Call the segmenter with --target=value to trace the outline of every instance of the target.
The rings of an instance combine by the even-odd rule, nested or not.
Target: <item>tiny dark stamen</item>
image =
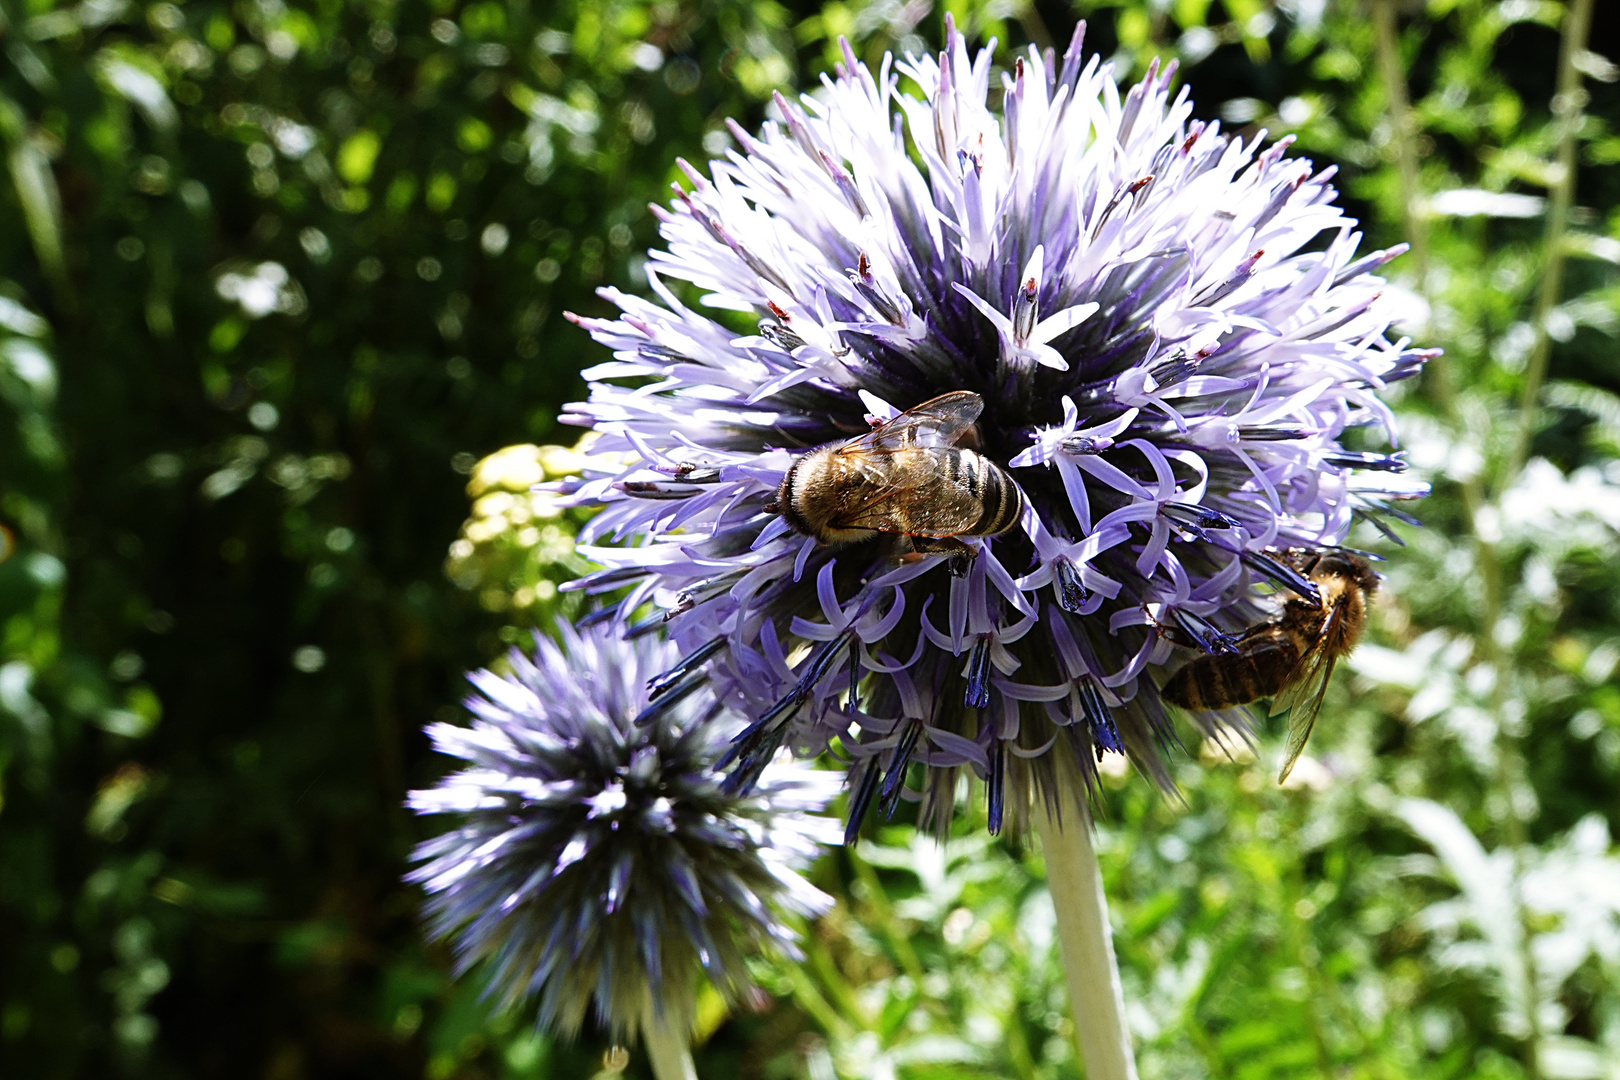
[[[1075,455],[1089,455],[1101,453],[1112,448],[1115,443],[1113,438],[1081,435],[1071,435],[1061,440],[1059,444],[1061,450],[1067,453]]]
[[[1115,394],[1117,387],[1117,375],[1078,387],[1070,395],[1079,407],[1093,412],[1097,406],[1115,404],[1117,400]]]
[[[1308,438],[1317,433],[1295,428],[1282,428],[1258,426],[1238,426],[1238,437],[1244,441],[1293,441]]]
[[[1370,508],[1378,513],[1383,514],[1412,527],[1422,527],[1422,522],[1411,515],[1397,509],[1385,500],[1370,497],[1366,497],[1365,501]]]
[[[968,668],[967,688],[964,697],[964,704],[969,707],[983,708],[989,704],[990,650],[990,635],[981,635],[970,657]]]
[[[1033,277],[1026,280],[1019,289],[1014,301],[1013,321],[1015,339],[1021,342],[1028,340],[1038,320],[1039,310],[1038,300],[1039,284]]]
[[[1245,551],[1239,554],[1245,565],[1269,580],[1302,596],[1316,606],[1322,605],[1320,595],[1315,585],[1295,568],[1265,552]]]
[[[1091,239],[1095,240],[1114,212],[1125,199],[1135,195],[1152,182],[1154,177],[1150,175],[1124,186],[1117,191],[1103,211],[1091,232]]]
[[[1060,557],[1055,561],[1054,574],[1058,587],[1057,593],[1060,605],[1065,610],[1079,615],[1090,596],[1084,585],[1081,570],[1066,558]]]
[[[1333,283],[1334,287],[1340,286],[1360,276],[1377,270],[1408,250],[1408,244],[1399,244],[1387,249],[1374,252],[1348,265],[1335,276]]]
[[[847,821],[844,836],[844,842],[846,846],[854,847],[858,841],[860,828],[868,811],[877,787],[880,772],[874,759],[867,759],[861,767],[859,779],[849,797]]]
[[[848,635],[841,635],[824,644],[800,670],[801,674],[794,686],[773,704],[769,710],[735,737],[730,748],[715,768],[724,769],[735,761],[736,765],[721,786],[731,794],[744,793],[752,789],[772,756],[785,738],[790,717],[810,696],[837,656]]]
[[[655,721],[658,717],[706,684],[707,678],[704,672],[698,670],[688,672],[683,676],[667,686],[657,698],[637,715],[634,721],[635,726],[645,726]]]
[[[1379,514],[1363,508],[1354,508],[1353,514],[1372,525],[1377,531],[1387,539],[1399,546],[1406,547],[1406,542]]]
[[[765,727],[763,718],[739,734],[728,751],[716,765],[717,771],[732,767],[721,783],[721,789],[728,795],[745,795],[752,791],[763,772],[785,739],[789,729],[784,722],[773,728]]]
[[[1082,711],[1091,734],[1098,761],[1104,752],[1123,753],[1123,746],[1116,723],[1099,687],[1090,677],[1079,680],[1078,690]]]
[[[793,331],[782,324],[765,320],[759,324],[760,335],[772,344],[785,351],[790,353],[806,344],[805,340]]]
[[[622,601],[605,606],[582,617],[576,624],[577,629],[584,630],[610,621],[619,616],[622,605]]]
[[[859,683],[863,673],[861,661],[860,646],[858,640],[851,640],[849,655],[849,688],[848,707],[852,713],[859,711]]]
[[[1386,384],[1397,382],[1411,377],[1419,373],[1427,362],[1444,354],[1442,349],[1411,349],[1401,353],[1394,367],[1382,376],[1382,381]]]
[[[1192,299],[1189,306],[1207,307],[1223,299],[1249,280],[1258,261],[1264,254],[1264,249],[1256,251],[1246,258],[1227,278],[1207,288]]]
[[[650,700],[655,700],[687,673],[703,663],[721,649],[725,643],[724,637],[716,637],[679,659],[676,664],[667,671],[656,676],[648,682]]]
[[[701,467],[691,462],[680,462],[672,467],[663,465],[654,466],[655,471],[667,473],[676,481],[689,484],[711,484],[721,481],[721,473],[718,468],[708,467]]]
[[[647,574],[647,570],[642,567],[625,567],[618,569],[599,572],[589,577],[589,585],[593,591],[600,591],[644,578]]]
[[[631,624],[627,629],[624,636],[632,640],[657,632],[663,629],[667,620],[667,615],[663,613],[657,613],[639,622]]]
[[[1178,608],[1171,608],[1168,613],[1178,628],[1192,638],[1203,652],[1212,655],[1219,653],[1233,653],[1237,651],[1234,639],[1197,614]]]
[[[1003,740],[993,738],[990,749],[989,771],[987,777],[988,831],[992,836],[1001,833],[1005,798],[1005,750]]]
[[[625,481],[615,485],[624,493],[633,497],[660,500],[683,500],[700,493],[695,489],[685,489],[667,486],[663,481]]]
[[[1159,512],[1163,517],[1201,540],[1209,540],[1205,529],[1232,529],[1241,527],[1241,522],[1231,516],[1202,505],[1176,502],[1160,503]]]
[[[887,820],[891,819],[900,802],[904,787],[905,778],[910,759],[918,743],[923,730],[923,723],[913,720],[909,724],[894,752],[880,792],[881,806]]]
[[[1323,455],[1324,463],[1347,468],[1396,473],[1404,473],[1408,466],[1400,453],[1387,455],[1367,452],[1338,451]]]
[[[1201,350],[1195,353],[1189,354],[1178,349],[1172,352],[1148,370],[1160,390],[1175,386],[1195,374],[1213,350]]]

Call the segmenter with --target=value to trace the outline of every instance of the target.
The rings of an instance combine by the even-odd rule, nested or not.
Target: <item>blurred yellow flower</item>
[[[532,490],[539,484],[579,473],[587,464],[590,432],[574,446],[522,444],[505,447],[479,460],[472,470],[466,490],[473,505],[457,539],[450,545],[445,567],[448,578],[460,588],[477,594],[485,609],[507,613],[510,623],[501,630],[501,637],[516,642],[526,627],[547,626],[555,615],[572,616],[572,595],[561,593],[558,586],[587,570],[587,564],[574,553],[574,536],[590,512],[563,508],[552,492]]]

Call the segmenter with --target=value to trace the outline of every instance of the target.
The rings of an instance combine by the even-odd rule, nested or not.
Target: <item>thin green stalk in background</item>
[[[855,1030],[839,1013],[827,999],[805,969],[804,965],[792,964],[786,966],[786,973],[789,979],[795,1004],[819,1024],[828,1037],[847,1040],[854,1037]]]
[[[1429,267],[1429,247],[1426,223],[1417,203],[1421,185],[1415,149],[1416,119],[1411,107],[1398,41],[1393,0],[1375,0],[1373,9],[1379,67],[1384,82],[1394,126],[1393,146],[1402,188],[1400,204],[1403,228],[1417,272],[1419,291],[1427,295]],[[1445,382],[1450,397],[1453,383],[1449,367],[1437,364],[1434,369]]]
[[[75,296],[65,261],[61,197],[49,159],[31,131],[24,111],[6,95],[0,93],[0,140],[6,149],[6,161],[29,235],[41,270],[54,289],[58,303],[67,311],[76,310]]]
[[[1378,61],[1393,121],[1393,151],[1401,181],[1400,204],[1404,233],[1411,247],[1418,292],[1432,310],[1436,303],[1430,287],[1430,241],[1416,146],[1419,123],[1411,104],[1398,40],[1394,0],[1374,0],[1373,11]],[[1483,470],[1457,479],[1472,533],[1475,562],[1483,592],[1482,610],[1495,611],[1499,606],[1501,574],[1494,545],[1486,541],[1479,526],[1485,500]],[[1452,360],[1444,357],[1429,365],[1427,383],[1453,431],[1466,432]],[[1476,653],[1494,669],[1500,669],[1494,633],[1477,637]],[[1494,618],[1481,623],[1494,625]]]
[[[1574,0],[1565,15],[1560,54],[1557,92],[1551,107],[1559,127],[1559,148],[1543,247],[1546,261],[1532,321],[1536,339],[1523,386],[1513,445],[1498,486],[1498,496],[1511,487],[1527,460],[1538,417],[1540,391],[1546,375],[1551,345],[1547,322],[1561,295],[1565,236],[1576,180],[1576,145],[1586,95],[1574,59],[1586,46],[1592,16],[1592,0]],[[1520,908],[1522,962],[1526,989],[1526,1073],[1533,1080],[1542,1076],[1540,1053],[1542,1038],[1533,933],[1519,897],[1514,897]],[[1499,755],[1504,764],[1512,763],[1513,772],[1507,776],[1508,820],[1516,835],[1513,846],[1516,879],[1523,879],[1525,831],[1515,793],[1528,781],[1518,737],[1499,722],[1502,741],[1513,751]],[[1501,721],[1507,671],[1498,666],[1492,694]],[[1483,625],[1494,641],[1499,612],[1492,609]]]
[[[1575,59],[1586,48],[1593,8],[1592,0],[1573,0],[1564,20],[1560,54],[1557,90],[1551,106],[1559,132],[1559,144],[1544,241],[1546,260],[1532,325],[1536,336],[1521,396],[1517,438],[1502,479],[1502,489],[1510,486],[1527,459],[1539,411],[1539,395],[1549,362],[1551,344],[1547,323],[1552,310],[1560,300],[1565,253],[1564,240],[1575,187],[1577,137],[1582,124],[1586,95]]]
[[[1532,321],[1535,337],[1512,434],[1511,448],[1493,485],[1497,499],[1511,487],[1527,461],[1538,418],[1540,394],[1552,349],[1547,322],[1561,295],[1565,236],[1574,195],[1577,141],[1586,100],[1575,58],[1585,49],[1591,21],[1592,0],[1572,0],[1564,19],[1556,93],[1552,106],[1560,135],[1543,246],[1545,261]],[[1504,585],[1495,513],[1485,529],[1483,472],[1463,479],[1460,486],[1469,515],[1477,567],[1483,584],[1481,609],[1475,632],[1475,654],[1494,670],[1492,701],[1498,731],[1497,782],[1508,805],[1504,823],[1508,844],[1518,865],[1527,841],[1527,814],[1516,795],[1527,782],[1523,748],[1506,715],[1508,668],[1499,641]],[[1417,129],[1399,53],[1393,0],[1375,0],[1373,10],[1379,62],[1393,116],[1395,155],[1402,182],[1401,210],[1417,266],[1420,290],[1428,297],[1428,243],[1426,218],[1417,202],[1421,197],[1415,144]],[[1520,895],[1512,897],[1523,929],[1520,962],[1526,987],[1524,1068],[1531,1080],[1543,1077],[1540,1049],[1542,1039],[1533,934]],[[1464,430],[1455,381],[1448,364],[1437,364],[1432,388],[1453,429]],[[1522,865],[1514,876],[1522,879]]]
[[[907,975],[915,981],[920,981],[926,972],[904,928],[900,925],[886,892],[874,868],[859,856],[858,852],[851,850],[849,856],[851,867],[867,892],[863,899],[871,910],[873,920],[878,924],[895,958]]]
[[[824,942],[813,937],[805,942],[806,964],[816,975],[825,994],[842,1016],[858,1018],[861,1023],[870,1026],[876,1019],[872,1009],[865,1007],[858,998],[856,990],[845,977]]]

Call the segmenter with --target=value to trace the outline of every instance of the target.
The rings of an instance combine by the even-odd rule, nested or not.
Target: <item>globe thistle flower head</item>
[[[582,535],[587,555],[605,566],[582,586],[605,595],[629,586],[602,614],[625,622],[648,601],[694,660],[680,678],[705,681],[752,722],[732,748],[732,785],[745,790],[780,744],[815,753],[836,740],[851,760],[851,833],[868,808],[920,797],[932,824],[947,822],[962,768],[985,780],[992,823],[1074,775],[1089,782],[1102,752],[1122,752],[1168,788],[1165,754],[1176,738],[1157,685],[1187,651],[1226,652],[1278,589],[1312,592],[1286,552],[1341,544],[1354,517],[1405,519],[1389,502],[1421,494],[1394,453],[1345,448],[1394,440],[1393,419],[1378,394],[1434,354],[1392,339],[1379,269],[1403,249],[1358,254],[1361,235],[1334,202],[1333,171],[1198,121],[1167,67],[1122,93],[1109,66],[1083,56],[1079,32],[1062,58],[1032,50],[998,71],[992,47],[973,55],[948,21],[944,52],[867,70],[848,50],[837,74],[754,136],[732,127],[739,148],[677,188],[648,268],[651,299],[606,290],[619,319],[577,319],[615,358],[587,372],[592,392],[572,418],[601,432],[600,448],[636,455],[633,467],[569,485],[574,500],[604,508]],[[900,526],[903,493],[878,500],[892,521],[857,539],[819,535],[781,507],[785,476],[816,447],[871,444],[872,426],[964,390],[983,404],[963,442],[1018,489],[1024,509],[1015,527],[992,536],[958,528],[951,544]],[[687,281],[725,321],[687,307],[667,281]],[[1243,721],[1229,712],[1195,718],[1206,730]]]
[[[627,643],[600,630],[581,633],[563,623],[561,647],[538,635],[533,657],[512,650],[509,675],[474,673],[471,728],[442,722],[428,729],[437,750],[468,764],[431,789],[411,793],[409,805],[421,814],[457,814],[458,822],[418,847],[407,879],[425,888],[431,933],[453,941],[459,972],[486,964],[488,992],[509,1007],[535,998],[540,1026],[570,1038],[579,1031],[589,1006],[615,1037],[634,1036],[650,1014],[678,1033],[689,1029],[699,968],[729,1000],[750,990],[745,959],[765,947],[798,956],[784,913],[815,914],[830,901],[795,871],[836,835],[836,824],[815,815],[838,790],[837,776],[785,759],[770,766],[750,794],[727,793],[714,766],[738,726],[705,695],[694,693],[638,722],[648,703],[648,682],[675,663],[672,647],[652,638]]]

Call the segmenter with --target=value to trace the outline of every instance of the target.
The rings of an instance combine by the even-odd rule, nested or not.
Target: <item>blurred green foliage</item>
[[[6,1076],[575,1077],[645,1070],[597,1042],[555,1047],[515,1015],[493,1016],[418,933],[416,897],[398,881],[419,826],[400,809],[404,791],[438,776],[420,727],[459,714],[460,676],[568,607],[554,588],[580,569],[565,542],[577,519],[531,501],[527,477],[570,467],[554,418],[598,353],[561,312],[601,312],[596,286],[633,287],[676,161],[723,153],[726,117],[756,126],[773,90],[812,87],[848,35],[862,58],[937,45],[944,10],[975,38],[1048,44],[1088,16],[1090,47],[1136,74],[1155,56],[1179,56],[1202,117],[1297,138],[1296,151],[1334,162],[1372,242],[1415,244],[1392,269],[1414,337],[1448,351],[1420,387],[1397,396],[1413,465],[1438,487],[1387,573],[1373,636],[1340,680],[1294,788],[1277,789],[1263,748],[1191,744],[1178,805],[1133,776],[1106,776],[1100,842],[1143,1077],[1599,1077],[1620,1075],[1620,688],[1620,366],[1620,120],[1615,13],[1606,6],[1558,85],[1566,5],[1548,0],[1127,0],[1054,4],[869,0],[792,5],[762,0],[211,2],[0,0],[0,283],[0,625],[0,1063]],[[968,820],[944,848],[898,824],[817,868],[840,906],[812,930],[807,964],[761,970],[774,999],[747,1015],[710,1014],[698,1056],[703,1077],[1078,1077],[1038,856]]]

